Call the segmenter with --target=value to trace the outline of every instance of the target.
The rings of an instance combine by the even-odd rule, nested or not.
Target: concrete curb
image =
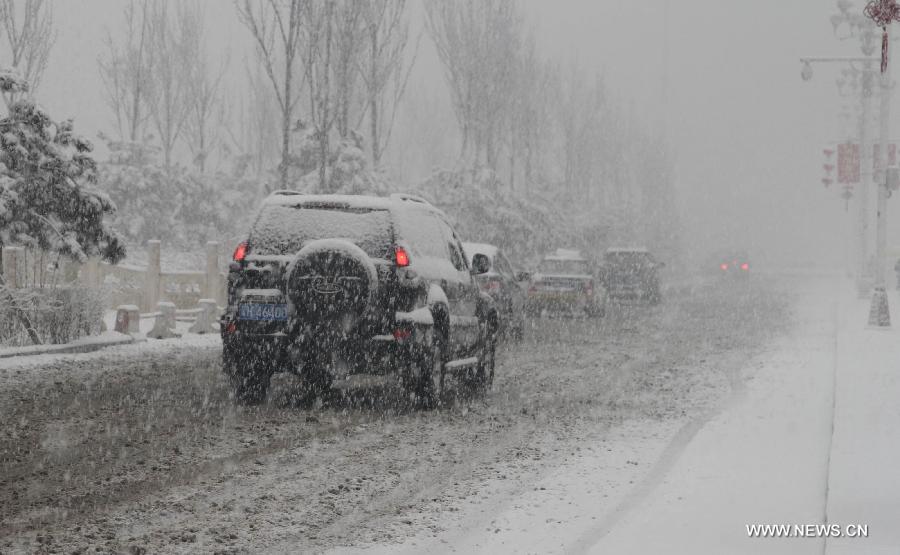
[[[68,344],[48,345],[39,345],[23,347],[0,349],[0,359],[16,357],[49,354],[84,353],[95,351],[108,347],[130,344],[143,340],[132,336],[113,332],[107,332],[99,336],[85,338]]]

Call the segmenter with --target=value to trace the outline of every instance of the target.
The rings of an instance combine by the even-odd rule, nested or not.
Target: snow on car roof
[[[263,201],[264,205],[300,206],[319,205],[340,205],[350,209],[397,210],[407,208],[419,208],[431,211],[446,218],[443,212],[422,198],[404,194],[394,194],[389,197],[382,197],[367,195],[353,195],[331,194],[312,195],[288,190],[281,190],[273,193]]]
[[[555,252],[544,257],[544,260],[585,260],[581,254],[579,250],[566,249],[558,248]]]
[[[607,253],[649,253],[648,249],[645,247],[613,247],[606,250]]]
[[[483,254],[493,259],[496,255],[499,249],[497,246],[489,244],[483,243],[463,242],[463,248],[470,261],[474,254]]]

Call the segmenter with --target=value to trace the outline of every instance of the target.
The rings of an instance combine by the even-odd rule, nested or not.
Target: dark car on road
[[[526,293],[523,283],[527,285],[530,275],[526,272],[516,271],[501,249],[493,245],[481,243],[463,243],[464,250],[471,266],[474,255],[480,254],[486,257],[490,263],[488,271],[477,276],[477,280],[483,292],[491,296],[495,301],[500,317],[500,327],[503,334],[516,339],[521,339],[524,331],[525,321],[524,311],[526,298]]]
[[[595,277],[592,263],[575,250],[558,249],[553,253],[543,258],[533,276],[527,293],[526,310],[531,314],[553,313],[567,313],[575,315],[600,316],[605,315],[606,293]]]
[[[660,284],[658,270],[663,267],[662,263],[656,261],[646,248],[610,248],[605,252],[601,270],[601,274],[610,299],[619,300],[640,300],[655,304],[661,302]]]
[[[312,396],[323,394],[337,382],[357,374],[395,376],[411,396],[430,406],[440,401],[446,374],[458,374],[468,386],[489,387],[493,379],[498,315],[491,298],[482,293],[474,275],[485,273],[490,265],[486,257],[476,255],[469,266],[460,240],[442,212],[420,198],[399,194],[389,198],[346,195],[306,195],[290,191],[278,191],[264,201],[245,242],[238,246],[228,272],[228,305],[222,320],[223,364],[239,401],[251,403],[263,401],[273,372],[293,372],[301,377],[305,392]]]

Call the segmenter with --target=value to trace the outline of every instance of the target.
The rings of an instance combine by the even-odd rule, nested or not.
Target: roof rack
[[[391,199],[396,200],[421,203],[431,206],[431,202],[420,196],[407,193],[392,193],[390,196]]]

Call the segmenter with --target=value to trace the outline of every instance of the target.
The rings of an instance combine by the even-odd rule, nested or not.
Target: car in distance
[[[594,316],[604,316],[606,301],[605,290],[597,283],[591,262],[584,258],[578,250],[557,249],[554,253],[544,257],[538,266],[527,292],[526,311],[533,314],[540,314],[546,312],[561,312]]]
[[[396,375],[409,394],[429,407],[440,402],[446,374],[459,373],[470,386],[489,387],[493,379],[498,315],[490,298],[481,292],[474,276],[488,271],[489,260],[477,254],[468,265],[460,240],[442,212],[424,200],[408,195],[394,195],[389,198],[351,195],[306,195],[291,191],[277,191],[263,202],[246,241],[237,247],[227,276],[227,307],[222,319],[223,366],[239,402],[256,403],[264,400],[272,373],[286,371],[299,375],[308,396],[323,394],[334,382],[358,374]]]
[[[502,334],[515,339],[521,339],[524,333],[525,323],[524,311],[526,298],[526,294],[522,284],[530,279],[530,275],[526,272],[516,271],[508,259],[499,247],[490,244],[465,242],[463,248],[471,266],[475,254],[484,255],[489,261],[489,267],[488,271],[475,277],[483,291],[494,299],[500,318],[500,329]]]
[[[657,271],[665,265],[656,261],[646,248],[640,247],[619,247],[609,249],[605,252],[601,269],[601,274],[610,299],[621,300],[642,300],[655,305],[661,301],[660,283]]]
[[[751,267],[747,251],[742,249],[729,249],[719,251],[714,255],[709,264],[709,269],[721,276],[734,277],[748,277],[750,273]]]

